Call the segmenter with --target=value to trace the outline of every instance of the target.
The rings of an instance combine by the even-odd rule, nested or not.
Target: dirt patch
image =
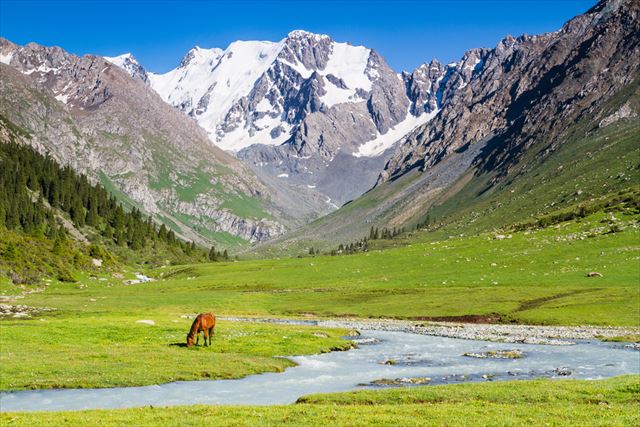
[[[590,288],[588,289],[581,289],[549,296],[526,301],[522,302],[518,308],[513,313],[534,309],[548,302],[566,297],[573,296],[579,294],[597,291],[602,290],[602,288]]]
[[[447,322],[470,323],[480,323],[489,324],[506,323],[511,320],[504,317],[504,316],[498,313],[490,313],[479,315],[474,314],[455,316],[430,316],[412,317],[411,320],[419,320],[437,322]]]

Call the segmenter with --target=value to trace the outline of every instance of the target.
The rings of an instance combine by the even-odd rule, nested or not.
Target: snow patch
[[[358,150],[352,154],[355,157],[373,157],[381,155],[385,151],[397,142],[405,137],[416,128],[430,121],[440,110],[435,110],[427,114],[426,112],[417,117],[409,113],[407,114],[407,118],[402,122],[390,129],[384,134],[378,134],[376,138],[361,145]]]
[[[59,94],[55,96],[55,99],[65,104],[67,104],[68,100],[68,95],[64,94]]]
[[[276,176],[279,178],[287,178],[290,176],[286,173],[283,173]]]
[[[137,63],[133,57],[131,53],[127,53],[114,57],[102,57],[106,60],[111,63],[112,63],[117,66],[124,69],[126,68],[125,66],[128,62],[132,62]]]
[[[14,52],[10,52],[6,54],[0,54],[0,63],[3,63],[9,65],[14,55]]]

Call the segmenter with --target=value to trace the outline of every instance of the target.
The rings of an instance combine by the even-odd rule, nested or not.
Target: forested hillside
[[[63,167],[50,157],[39,153],[30,147],[10,142],[0,143],[0,233],[3,237],[0,243],[1,262],[0,275],[6,275],[15,283],[28,283],[37,280],[41,274],[53,274],[60,280],[74,280],[71,271],[75,268],[89,268],[113,266],[122,261],[135,261],[154,252],[151,262],[192,262],[205,259],[205,253],[192,242],[186,242],[177,238],[174,232],[163,225],[158,227],[150,217],[142,215],[137,208],[127,212],[113,195],[100,185],[91,183],[86,176],[77,173],[69,167]]]

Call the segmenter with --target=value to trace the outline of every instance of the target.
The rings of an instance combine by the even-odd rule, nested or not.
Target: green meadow
[[[452,425],[547,425],[551,426],[582,425],[632,426],[640,424],[640,376],[626,376],[597,381],[543,380],[448,385],[308,396],[293,405],[263,406],[195,406],[160,408],[150,407],[130,409],[81,411],[72,412],[6,413],[0,414],[0,422],[7,426],[73,426],[84,425],[107,426],[111,425],[216,426],[288,425],[293,426],[341,425],[350,426],[376,425],[395,426]]]
[[[293,364],[282,356],[308,354],[350,348],[350,343],[342,338],[350,331],[302,326],[240,323],[220,320],[212,348],[185,348],[183,344],[194,313],[210,311],[222,316],[339,317],[426,319],[485,314],[500,322],[535,324],[640,326],[640,232],[636,213],[624,212],[598,212],[581,219],[514,232],[500,239],[493,232],[472,236],[451,236],[440,241],[406,242],[401,246],[342,256],[320,256],[162,267],[142,272],[156,278],[153,282],[130,285],[108,273],[96,274],[77,272],[78,283],[49,282],[20,289],[6,282],[1,284],[3,294],[22,293],[19,304],[56,310],[39,312],[31,318],[6,318],[0,322],[0,390],[128,386],[153,384],[181,380],[237,378],[261,372],[279,372]],[[1,414],[3,425],[268,425],[367,424],[390,425],[455,424],[471,419],[480,424],[580,424],[633,425],[638,423],[639,378],[635,376],[600,381],[536,381],[424,387],[305,397],[297,405],[266,407],[204,406],[26,414]],[[590,271],[600,272],[603,277],[586,277]],[[635,335],[619,339],[637,341]]]

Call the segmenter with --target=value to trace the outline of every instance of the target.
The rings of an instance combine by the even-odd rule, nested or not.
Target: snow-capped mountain
[[[315,112],[325,112],[337,104],[369,101],[374,82],[380,79],[382,74],[396,74],[385,65],[382,71],[371,50],[364,47],[334,42],[330,37],[301,31],[293,31],[281,42],[239,41],[230,44],[226,50],[194,48],[184,57],[179,67],[165,74],[149,74],[151,87],[159,93],[163,99],[196,119],[217,145],[224,149],[236,152],[253,144],[280,145],[293,137],[300,123],[308,115]],[[405,105],[389,117],[378,112],[379,129],[382,133],[405,117]],[[404,93],[401,82],[397,79],[396,89]]]
[[[108,61],[121,68],[128,72],[134,79],[137,79],[148,85],[149,83],[149,79],[146,70],[142,67],[131,53],[125,53],[127,54],[120,55],[116,57],[103,57]]]
[[[177,68],[164,74],[145,73],[129,54],[109,59],[149,85],[167,102],[195,119],[218,147],[234,153],[264,179],[273,181],[276,186],[304,187],[325,197],[330,206],[339,205],[358,196],[373,186],[394,146],[415,128],[427,122],[436,115],[449,93],[468,84],[480,59],[474,57],[465,63],[444,65],[434,61],[420,67],[412,73],[395,73],[377,52],[369,48],[334,41],[329,36],[296,30],[280,41],[235,41],[225,49],[195,47],[186,54]]]
[[[153,216],[184,238],[204,244],[225,242],[231,235],[236,241],[257,242],[283,233],[285,229],[299,224],[300,218],[318,211],[317,206],[324,208],[323,201],[305,200],[303,195],[298,195],[295,207],[275,189],[265,185],[243,163],[211,144],[207,135],[195,122],[167,104],[144,82],[146,74],[130,54],[107,59],[95,55],[75,56],[58,47],[46,47],[32,42],[22,47],[0,37],[0,139],[5,139],[10,129],[23,129],[19,141],[28,144],[102,183],[126,202]],[[242,202],[252,206],[251,210],[244,208]],[[133,79],[119,67],[135,75]]]

